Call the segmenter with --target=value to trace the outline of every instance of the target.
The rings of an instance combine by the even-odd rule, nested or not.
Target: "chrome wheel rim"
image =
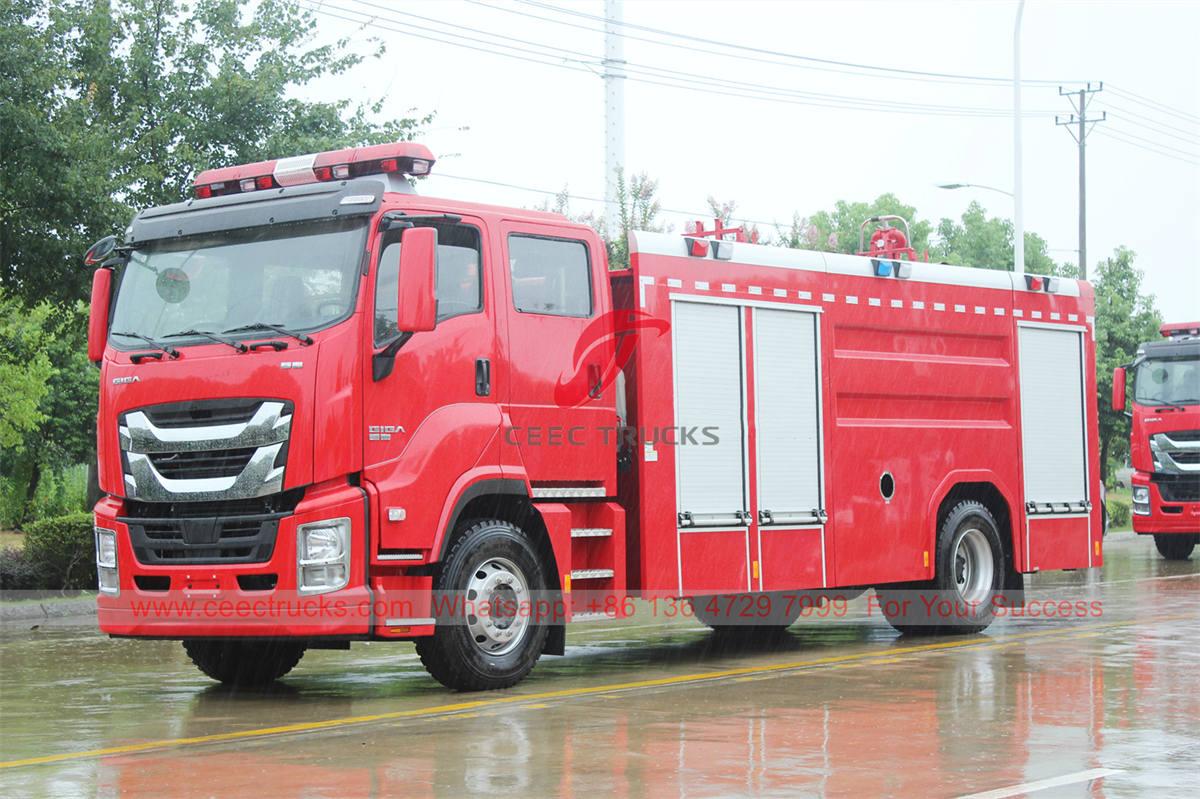
[[[952,561],[954,572],[955,587],[960,598],[968,602],[977,603],[985,602],[991,592],[994,580],[995,566],[991,547],[985,534],[977,528],[971,528],[962,533],[955,545]]]
[[[467,628],[471,639],[480,650],[489,655],[500,656],[512,651],[520,645],[529,627],[529,592],[527,578],[516,564],[506,558],[489,558],[475,567],[467,584]]]

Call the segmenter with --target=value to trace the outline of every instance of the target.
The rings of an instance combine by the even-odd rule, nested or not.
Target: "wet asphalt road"
[[[1164,562],[1148,540],[1121,533],[1108,540],[1103,571],[1047,574],[1033,579],[1029,599],[1100,602],[1101,615],[1067,621],[1004,619],[983,635],[946,639],[898,636],[859,599],[846,619],[802,621],[769,646],[727,642],[691,620],[638,617],[622,622],[577,625],[569,631],[567,657],[544,659],[529,679],[511,691],[481,694],[448,693],[424,674],[410,644],[356,644],[351,652],[311,652],[280,686],[266,693],[229,692],[197,673],[176,643],[105,639],[87,619],[0,631],[0,796],[338,797],[343,796],[722,796],[756,794],[799,796],[902,796],[1021,795],[1052,781],[1034,797],[1197,796],[1200,785],[1200,555],[1185,563]],[[65,755],[53,762],[22,762]]]

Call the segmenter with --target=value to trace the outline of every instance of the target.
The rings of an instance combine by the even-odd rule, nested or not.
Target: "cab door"
[[[511,424],[505,432],[505,444],[517,447],[536,496],[601,496],[614,491],[617,436],[614,389],[606,374],[612,370],[614,347],[605,255],[595,234],[536,223],[509,222],[502,227],[502,248],[508,292],[505,302],[508,346],[505,361],[509,387],[508,408]]]
[[[403,231],[381,232],[372,255],[364,376],[364,477],[377,489],[381,549],[415,550],[431,545],[443,504],[460,478],[470,470],[499,465],[498,442],[500,415],[492,369],[496,356],[496,305],[488,268],[487,231],[483,220],[465,217],[460,221],[412,216],[415,225],[438,230],[437,281],[438,322],[435,330],[408,335],[396,328],[397,291]],[[395,348],[394,360],[388,365],[387,356]]]

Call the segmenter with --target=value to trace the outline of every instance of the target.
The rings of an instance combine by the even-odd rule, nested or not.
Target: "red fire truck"
[[[241,684],[277,679],[309,648],[347,648],[353,640],[413,640],[428,671],[448,687],[479,689],[514,685],[545,654],[563,653],[566,621],[680,607],[716,628],[753,621],[784,627],[814,603],[875,588],[884,614],[902,631],[955,632],[982,630],[1007,592],[1020,593],[1024,573],[1101,565],[1098,477],[1092,289],[1085,282],[918,262],[901,230],[883,220],[860,256],[760,246],[731,230],[630,234],[631,269],[609,272],[604,244],[592,229],[555,214],[417,196],[408,178],[428,174],[435,160],[423,145],[399,142],[212,170],[197,176],[193,200],[140,212],[123,235],[96,244],[88,354],[103,370],[97,434],[102,498],[95,509],[100,628],[113,636],[180,639],[200,670],[219,680]],[[933,591],[957,610],[920,619],[910,594]],[[548,597],[558,601],[552,612],[519,612]]]
[[[1134,472],[1131,479],[1133,528],[1135,533],[1154,536],[1156,547],[1165,559],[1186,561],[1200,537],[1200,322],[1164,324],[1159,330],[1164,339],[1139,346],[1134,363],[1114,369],[1112,403],[1114,410],[1125,410],[1128,370],[1133,372],[1133,394],[1130,451]]]

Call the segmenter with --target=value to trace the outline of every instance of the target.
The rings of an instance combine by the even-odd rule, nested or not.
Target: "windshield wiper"
[[[150,337],[139,333],[128,331],[114,331],[111,335],[123,336],[137,339],[144,342],[172,358],[178,358],[180,354],[177,349],[169,345],[165,345]],[[144,354],[139,357],[136,354],[130,358],[135,364],[146,357],[152,357]]]
[[[262,322],[255,322],[248,324],[235,327],[221,331],[225,334],[247,332],[258,330],[270,330],[275,332],[295,339],[306,345],[313,345],[313,340],[310,336],[296,332],[277,324]]]
[[[200,336],[231,347],[240,352],[246,352],[249,348],[243,343],[225,338],[210,331],[205,331],[192,328],[164,335],[164,338],[191,336]]]

